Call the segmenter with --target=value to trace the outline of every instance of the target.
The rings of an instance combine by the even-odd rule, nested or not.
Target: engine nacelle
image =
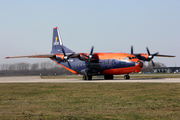
[[[54,59],[57,61],[62,62],[65,61],[60,57],[55,55],[51,58]]]
[[[87,57],[83,55],[79,55],[78,58],[79,60],[83,61],[87,61],[89,59]]]

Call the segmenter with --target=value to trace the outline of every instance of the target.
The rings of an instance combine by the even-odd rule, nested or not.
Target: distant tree
[[[33,64],[32,64],[30,69],[33,70],[38,70],[39,68],[39,63],[35,63]]]
[[[41,75],[39,74],[44,75],[71,75],[72,73],[67,70],[63,68],[57,64],[51,61],[47,61],[49,62],[35,63],[31,64],[23,62],[22,63],[6,64],[0,64],[0,76],[4,76],[21,75]]]
[[[8,70],[16,70],[16,64],[10,64]]]
[[[16,69],[19,70],[29,70],[30,64],[28,63],[21,62],[23,63],[17,63],[16,65]]]
[[[165,67],[167,66],[163,63],[157,62],[153,63],[156,65],[154,66],[153,67],[152,62],[148,62],[147,66],[146,64],[144,64],[142,70],[141,68],[141,72],[153,72],[153,68],[156,67]]]

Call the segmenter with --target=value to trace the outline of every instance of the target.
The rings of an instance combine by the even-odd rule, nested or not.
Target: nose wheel
[[[92,80],[92,76],[90,75],[83,75],[83,80]]]
[[[124,75],[124,79],[126,80],[130,79],[130,76],[127,74],[128,75]]]

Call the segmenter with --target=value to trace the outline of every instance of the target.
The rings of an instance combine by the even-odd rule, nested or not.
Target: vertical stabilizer
[[[52,45],[52,49],[51,53],[63,53],[61,47],[63,47],[66,54],[67,53],[75,53],[73,51],[64,46],[63,45],[61,38],[59,34],[59,32],[58,27],[54,27],[56,28],[53,28],[53,32]]]

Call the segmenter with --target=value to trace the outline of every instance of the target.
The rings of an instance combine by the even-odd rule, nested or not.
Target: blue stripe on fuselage
[[[100,60],[100,67],[102,67],[106,69],[110,69],[121,68],[131,67],[135,66],[135,62],[129,61],[120,60],[112,59],[106,59],[104,60]]]

